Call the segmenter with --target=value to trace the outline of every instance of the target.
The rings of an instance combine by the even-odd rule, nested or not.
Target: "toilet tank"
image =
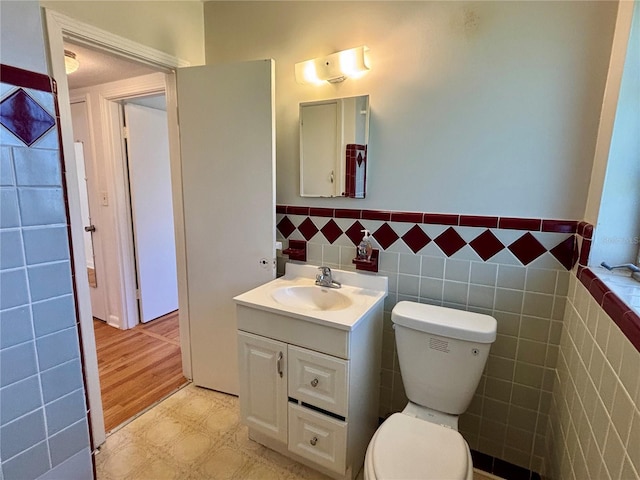
[[[442,412],[458,416],[468,408],[480,380],[491,346],[496,337],[497,321],[491,316],[459,310],[405,301],[401,301],[394,307],[391,317],[394,324],[397,349],[401,373],[407,397],[413,403]]]

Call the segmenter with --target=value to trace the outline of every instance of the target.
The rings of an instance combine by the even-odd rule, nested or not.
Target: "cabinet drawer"
[[[289,363],[288,370],[288,396],[300,401],[345,417],[347,416],[347,399],[348,365],[347,361],[294,346],[288,345],[288,352]]]
[[[289,403],[289,428],[288,449],[292,452],[340,474],[344,474],[346,467],[346,453],[347,423],[332,418],[305,408],[295,404]]]

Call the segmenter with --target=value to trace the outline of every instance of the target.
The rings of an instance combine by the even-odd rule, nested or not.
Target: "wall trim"
[[[185,67],[190,66],[190,62],[139,43],[130,40],[94,26],[84,23],[53,10],[46,8],[46,15],[49,20],[54,20],[62,30],[64,39],[70,39],[77,43],[102,50],[147,65],[161,68],[166,71],[179,67]]]
[[[386,210],[353,209],[335,208],[337,209],[287,205],[276,205],[276,213],[326,217],[346,218],[415,223],[478,227],[507,229],[559,233],[577,233],[579,221],[575,220],[568,220],[514,217],[482,216],[459,214],[448,214],[424,212],[407,212]]]

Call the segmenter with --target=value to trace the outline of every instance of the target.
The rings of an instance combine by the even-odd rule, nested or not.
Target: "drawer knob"
[[[317,437],[314,436],[310,441],[310,443],[313,447],[314,446],[316,445],[318,440]]]
[[[316,378],[314,378],[310,383],[313,388],[317,387],[317,386],[319,382],[320,381]]]

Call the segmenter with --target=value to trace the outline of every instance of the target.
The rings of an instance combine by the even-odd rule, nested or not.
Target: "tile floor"
[[[240,424],[237,398],[232,396],[196,387],[191,384],[178,391],[109,436],[96,456],[97,480],[154,480],[175,479],[186,480],[227,479],[292,480],[297,479],[324,480],[328,477],[249,440],[246,427]],[[475,472],[474,480],[498,478],[481,472]]]

